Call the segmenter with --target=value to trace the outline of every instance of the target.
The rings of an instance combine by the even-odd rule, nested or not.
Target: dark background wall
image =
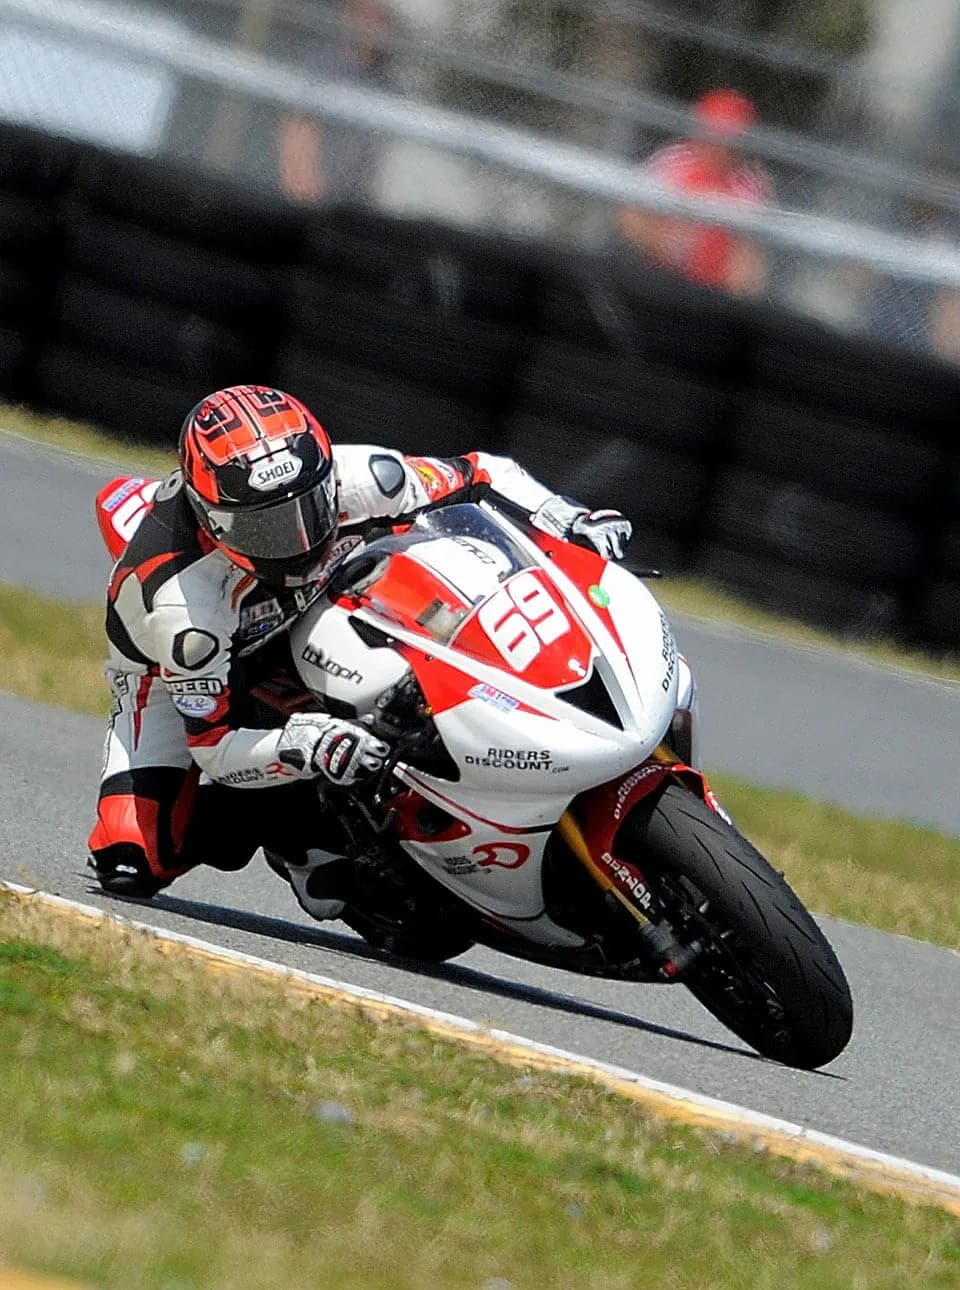
[[[438,454],[481,448],[513,455],[548,483],[590,504],[621,507],[636,524],[635,557],[669,571],[699,571],[767,606],[852,634],[896,636],[940,649],[960,648],[960,374],[918,358],[836,335],[816,325],[703,291],[614,257],[588,260],[477,233],[348,210],[313,212],[273,206],[205,176],[8,127],[0,129],[0,397],[95,423],[132,439],[171,445],[191,404],[218,385],[252,380],[282,385],[311,404],[334,438]]]

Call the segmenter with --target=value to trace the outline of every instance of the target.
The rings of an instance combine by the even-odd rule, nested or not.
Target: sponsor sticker
[[[446,855],[440,857],[445,872],[452,876],[461,876],[476,873],[478,868],[477,864],[467,856],[462,854]]]
[[[128,497],[145,483],[144,478],[133,478],[128,480],[109,495],[103,503],[103,509],[109,513],[113,513]]]
[[[651,910],[653,903],[652,896],[639,874],[628,864],[618,859],[606,851],[601,854],[601,860],[619,882],[630,891],[637,905],[646,911]]]
[[[410,457],[407,462],[416,472],[429,497],[437,498],[460,486],[462,481],[458,474],[450,464],[439,459],[418,457]]]
[[[301,656],[304,661],[324,672],[333,678],[358,685],[363,682],[363,675],[356,670],[343,665],[324,654],[322,650],[318,650],[307,644],[303,651]]]
[[[617,801],[613,813],[615,821],[620,819],[626,802],[638,785],[651,776],[661,776],[664,772],[663,766],[656,763],[649,763],[640,767],[629,776],[620,784],[617,794]]]
[[[514,711],[520,705],[518,700],[487,683],[479,683],[471,688],[468,692],[468,696],[489,704],[501,711],[506,712]]]
[[[286,485],[298,477],[303,467],[302,461],[287,450],[282,450],[264,459],[251,473],[248,480],[250,487],[258,491],[270,491]]]
[[[233,786],[240,786],[264,782],[267,778],[263,772],[256,768],[242,768],[223,774],[220,778],[221,783]]]
[[[485,756],[477,755],[468,755],[463,759],[467,765],[481,766],[487,768],[513,770],[529,770],[542,771],[549,770],[552,765],[552,758],[549,750],[516,749],[489,747]]]
[[[214,697],[200,694],[189,695],[183,694],[173,694],[172,699],[173,705],[182,716],[194,718],[203,718],[209,716],[216,711],[217,701]]]
[[[472,855],[481,857],[477,862],[478,868],[487,869],[493,867],[505,869],[516,869],[522,867],[532,854],[528,844],[504,841],[491,842],[473,848]]]
[[[242,606],[238,623],[240,634],[247,638],[263,635],[274,630],[284,623],[284,614],[277,599],[270,599],[260,603]]]
[[[222,694],[224,689],[223,682],[218,678],[212,677],[175,680],[164,680],[168,691],[172,695],[190,696],[195,695],[216,696]]]
[[[661,611],[660,616],[662,639],[662,645],[661,656],[665,665],[665,674],[661,683],[661,687],[664,693],[668,692],[677,666],[677,651],[673,633],[665,616]]]
[[[606,609],[610,603],[610,596],[603,588],[596,584],[588,588],[588,595],[590,599],[596,606]]]

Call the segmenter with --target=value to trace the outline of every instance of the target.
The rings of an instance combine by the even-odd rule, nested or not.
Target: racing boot
[[[93,870],[102,889],[109,894],[143,900],[151,899],[161,890],[167,887],[183,870],[172,872],[169,876],[159,877],[152,872],[142,850],[131,843],[117,843],[91,854],[86,865]]]
[[[275,852],[264,849],[264,854],[269,866],[290,884],[298,904],[310,917],[318,921],[334,920],[341,917],[350,899],[353,889],[353,867],[347,859],[314,849],[293,859],[286,859]]]

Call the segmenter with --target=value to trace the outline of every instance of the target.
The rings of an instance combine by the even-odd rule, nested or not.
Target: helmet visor
[[[336,482],[332,472],[306,494],[269,503],[256,508],[228,508],[207,502],[193,493],[193,500],[202,513],[211,536],[239,554],[261,560],[281,560],[304,555],[328,542],[336,528],[338,515]]]

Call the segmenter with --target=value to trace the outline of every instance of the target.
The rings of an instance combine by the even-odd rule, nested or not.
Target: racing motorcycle
[[[623,568],[481,503],[452,505],[421,515],[406,531],[378,538],[340,568],[332,584],[289,633],[300,682],[323,710],[366,721],[394,750],[381,775],[360,787],[325,791],[317,810],[330,813],[352,866],[353,889],[344,919],[372,945],[399,956],[438,963],[479,943],[513,956],[587,975],[635,982],[684,984],[711,1013],[761,1054],[799,1068],[818,1068],[842,1052],[852,1032],[852,1001],[843,970],[826,938],[784,879],[733,826],[697,765],[695,682],[663,612],[644,582]]]

